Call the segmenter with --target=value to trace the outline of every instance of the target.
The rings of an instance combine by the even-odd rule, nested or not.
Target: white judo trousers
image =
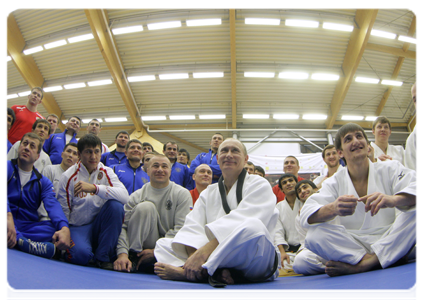
[[[157,241],[154,253],[157,261],[179,267],[184,265],[188,257],[185,245],[198,249],[216,237],[219,244],[202,267],[207,269],[209,275],[213,275],[218,268],[233,268],[243,272],[245,278],[252,280],[260,279],[271,276],[269,279],[275,279],[279,274],[279,270],[274,271],[273,267],[277,258],[278,270],[280,267],[280,254],[274,243],[275,228],[278,216],[278,212],[275,206],[275,197],[268,182],[259,176],[246,174],[245,180],[242,191],[242,200],[238,206],[236,198],[236,191],[237,181],[226,196],[231,212],[227,215],[222,206],[218,184],[211,185],[201,193],[200,197],[196,202],[193,210],[187,217],[184,225],[176,235],[174,239],[164,238]]]
[[[344,217],[337,217],[328,222],[313,224],[308,224],[308,218],[325,204],[335,201],[340,195],[353,195],[358,197],[348,173],[349,169],[345,168],[330,178],[318,194],[313,194],[306,202],[301,211],[300,218],[301,226],[307,229],[305,247],[326,260],[339,261],[355,265],[359,262],[366,253],[376,254],[382,267],[385,268],[394,263],[408,252],[415,243],[416,239],[415,216],[415,207],[411,208],[402,207],[381,209],[376,215],[371,216],[370,212],[365,212],[363,203],[359,202],[353,215]],[[404,167],[397,160],[378,163],[370,163],[367,195],[377,191],[389,195],[404,193],[416,195],[415,172]]]

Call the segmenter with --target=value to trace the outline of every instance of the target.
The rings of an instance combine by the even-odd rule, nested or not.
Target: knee
[[[146,201],[139,203],[134,209],[134,214],[136,214],[140,216],[141,217],[146,217],[151,216],[158,213],[157,210],[156,206],[152,202]]]
[[[122,204],[119,201],[115,200],[109,200],[107,201],[106,201],[102,208],[102,210],[107,214],[116,217],[121,217],[123,221],[124,213],[124,208]]]
[[[67,261],[73,264],[82,265],[88,265],[89,261],[94,257],[91,246],[87,244],[74,244],[70,249],[66,250],[66,261]]]
[[[302,251],[296,255],[294,262],[292,267],[293,267],[294,272],[298,274],[302,274],[307,275],[308,271],[307,273],[308,268],[305,255],[303,255],[304,253],[304,251]]]

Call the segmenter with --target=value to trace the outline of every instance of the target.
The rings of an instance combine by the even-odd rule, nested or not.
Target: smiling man
[[[287,252],[296,253],[301,244],[301,238],[295,226],[295,219],[304,203],[297,198],[296,190],[297,178],[295,175],[287,173],[281,176],[278,183],[285,196],[285,201],[279,202],[276,206],[279,212],[279,216],[275,236],[275,243],[278,247],[281,253],[281,262],[283,267],[286,267],[284,263],[285,259],[288,264],[291,264],[290,258]]]
[[[69,222],[73,245],[66,254],[65,260],[73,264],[86,265],[92,260],[99,267],[113,270],[112,262],[116,256],[115,249],[122,225],[124,215],[123,204],[127,203],[129,195],[126,189],[116,176],[112,169],[103,165],[100,161],[101,153],[101,140],[93,134],[86,134],[79,140],[77,145],[80,161],[68,169],[60,178],[57,198]]]
[[[32,128],[32,132],[38,135],[42,141],[42,146],[49,137],[50,128],[50,124],[47,120],[43,119],[39,119],[34,122]],[[52,163],[49,156],[45,153],[42,148],[39,158],[35,161],[34,166],[41,174],[45,167],[51,165]],[[9,160],[18,158],[18,151],[21,141],[17,141],[10,150],[7,155],[7,159]]]
[[[64,132],[56,134],[52,134],[50,138],[46,140],[44,144],[43,149],[50,157],[52,164],[60,164],[62,160],[61,153],[62,155],[63,150],[67,144],[71,142],[73,143],[77,143],[76,135],[77,135],[80,129],[81,121],[80,117],[75,116],[71,116],[66,124],[66,128]]]
[[[197,167],[192,177],[196,185],[196,187],[190,191],[193,200],[193,204],[196,204],[195,203],[202,191],[206,189],[212,182],[213,173],[212,172],[211,168],[206,164],[201,164],[201,165]]]
[[[26,105],[14,105],[11,107],[15,114],[15,121],[8,133],[8,140],[13,144],[20,140],[25,133],[30,132],[33,124],[37,119],[45,119],[37,110],[38,105],[40,104],[43,98],[43,91],[41,87],[33,87],[31,92],[28,96],[28,100]]]
[[[125,156],[126,154],[127,159],[126,163],[122,164],[115,165],[112,167],[115,173],[119,179],[124,185],[128,191],[129,196],[130,195],[137,190],[142,188],[145,183],[149,182],[149,177],[146,172],[142,169],[141,162],[143,156],[142,143],[136,139],[131,139],[126,145]]]
[[[314,183],[317,187],[319,190],[322,186],[322,183],[328,178],[329,178],[333,175],[338,171],[344,167],[340,164],[340,158],[338,153],[334,145],[328,145],[323,149],[322,153],[322,157],[327,166],[328,170],[327,174],[326,175],[322,175],[313,180]]]
[[[208,282],[213,286],[219,286],[241,282],[252,282],[271,280],[278,277],[280,264],[280,255],[274,245],[274,233],[278,214],[275,208],[275,197],[268,182],[263,177],[250,175],[243,169],[248,157],[246,148],[240,141],[230,138],[221,143],[217,153],[217,158],[222,174],[218,184],[210,185],[206,190],[202,192],[192,211],[187,217],[182,228],[173,239],[160,239],[157,243],[154,253],[157,260],[154,271],[159,277],[166,280],[181,280],[199,282]]]
[[[335,140],[335,145],[339,155],[346,160],[347,166],[327,180],[320,191],[309,197],[301,210],[300,217],[301,226],[308,230],[305,241],[305,247],[327,261],[325,271],[330,276],[335,276],[363,272],[378,268],[385,268],[403,259],[410,259],[409,251],[413,249],[416,241],[416,212],[415,208],[416,200],[416,176],[415,171],[405,168],[396,160],[372,163],[368,158],[369,146],[367,137],[364,131],[358,124],[348,123],[338,130]]]
[[[173,238],[184,223],[186,215],[188,214],[192,205],[192,201],[190,193],[184,188],[170,180],[171,164],[169,160],[166,156],[159,154],[155,154],[149,162],[148,173],[151,182],[145,184],[142,188],[131,194],[129,201],[125,206],[125,216],[117,247],[117,253],[118,257],[114,264],[115,271],[137,272],[140,266],[145,267],[152,266],[155,261],[153,252],[158,239],[164,237]]]

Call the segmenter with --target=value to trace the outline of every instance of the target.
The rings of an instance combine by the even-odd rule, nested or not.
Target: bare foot
[[[229,285],[231,285],[235,283],[234,280],[231,275],[230,271],[227,269],[223,269],[220,276],[218,276],[218,280]]]
[[[328,261],[326,264],[325,273],[331,277],[350,274],[354,274],[369,271],[373,269],[379,265],[378,257],[374,254],[366,254],[358,264],[352,265],[347,263],[334,261]]]
[[[174,280],[185,281],[187,280],[184,274],[184,269],[181,267],[176,267],[169,264],[166,264],[158,262],[154,264],[154,270],[155,274],[159,276],[161,279],[166,280]]]

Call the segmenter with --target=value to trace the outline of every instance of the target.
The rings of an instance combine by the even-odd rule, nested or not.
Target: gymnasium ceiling
[[[362,10],[210,9],[134,10],[121,9],[91,10],[79,9],[59,10],[20,9],[12,12],[8,18],[8,55],[12,58],[7,63],[7,95],[29,91],[32,86],[53,87],[75,83],[110,80],[111,84],[48,92],[39,108],[41,114],[57,113],[64,121],[75,114],[82,119],[127,117],[127,121],[102,123],[103,128],[99,138],[111,146],[118,130],[143,131],[158,141],[177,140],[181,148],[186,148],[193,156],[209,148],[209,139],[214,132],[221,132],[228,137],[234,134],[244,142],[297,142],[306,145],[306,151],[320,151],[310,144],[327,145],[327,135],[349,121],[342,120],[342,116],[387,116],[394,126],[391,143],[404,144],[409,130],[415,120],[415,109],[411,101],[410,90],[416,79],[416,44],[397,40],[399,36],[416,37],[416,19],[412,11],[401,9]],[[318,28],[291,27],[286,24],[291,19],[318,21]],[[280,19],[280,25],[259,25],[245,24],[251,18]],[[181,21],[181,27],[152,30],[149,24],[173,21]],[[325,22],[354,26],[353,31],[340,31],[322,28]],[[308,79],[285,79],[278,76],[287,71],[306,72]],[[187,26],[191,20],[220,19],[220,24],[207,26]],[[116,35],[113,30],[129,26],[142,26],[143,31]],[[311,79],[316,72],[340,76],[337,80],[325,81]],[[194,78],[194,73],[220,72],[224,77],[210,78]],[[163,80],[158,75],[187,73],[185,79]],[[26,104],[27,96],[12,98],[8,96],[7,105]],[[371,35],[372,29],[393,33],[396,37],[392,39]],[[92,33],[94,38],[70,44],[67,39]],[[245,77],[249,72],[274,73],[270,78]],[[328,116],[325,120],[303,120],[305,114],[319,114]],[[245,114],[268,114],[270,119],[246,119]],[[194,120],[169,120],[173,115],[194,115]],[[128,78],[151,75],[151,81],[130,82]],[[65,39],[66,45],[48,49],[44,45]],[[277,114],[297,114],[299,119],[275,119]],[[357,76],[379,80],[377,84],[357,82]],[[199,115],[224,115],[222,120],[200,119]],[[23,51],[42,45],[42,51],[27,55]],[[401,86],[384,85],[382,79],[402,82]],[[150,116],[165,116],[163,121],[146,121]],[[371,129],[371,121],[355,121],[367,129]],[[78,137],[86,132],[84,123]]]

